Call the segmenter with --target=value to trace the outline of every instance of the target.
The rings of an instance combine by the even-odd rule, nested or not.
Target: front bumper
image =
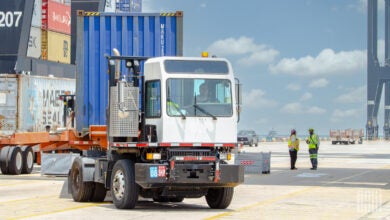
[[[239,137],[238,136],[237,141],[239,144],[240,142],[244,144],[245,145],[249,145],[250,144],[250,140],[248,138],[244,137]]]
[[[244,182],[244,166],[238,165],[220,164],[218,178],[215,178],[215,172],[212,165],[208,164],[198,164],[194,163],[188,164],[175,164],[174,169],[169,169],[169,164],[157,164],[135,163],[135,177],[136,183],[145,188],[156,188],[170,186],[174,187],[176,186],[180,187],[184,186],[215,187],[234,187]]]

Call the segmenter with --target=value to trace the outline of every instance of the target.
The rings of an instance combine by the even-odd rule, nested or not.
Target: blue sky
[[[364,128],[366,121],[366,85],[367,5],[366,0],[274,0],[270,1],[262,0],[229,1],[224,0],[143,0],[143,12],[161,12],[184,11],[184,56],[200,56],[202,51],[207,51],[211,54],[230,59],[237,77],[243,83],[243,110],[238,129],[253,129],[260,134],[267,134],[270,129],[274,129],[281,135],[288,134],[291,128],[296,128],[299,134],[306,134],[309,127],[313,127],[319,135],[329,135],[329,129]],[[383,24],[384,0],[379,0],[379,53],[380,61],[384,56],[384,28]],[[383,101],[379,118],[379,126],[383,128]]]

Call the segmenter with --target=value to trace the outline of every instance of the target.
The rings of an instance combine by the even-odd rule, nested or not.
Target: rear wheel
[[[32,148],[28,146],[25,146],[21,148],[22,152],[23,162],[22,169],[22,173],[26,174],[30,174],[32,172],[34,163],[34,154]]]
[[[8,170],[7,162],[8,158],[8,154],[10,147],[7,146],[0,149],[0,167],[2,174],[7,174],[9,173]]]
[[[11,147],[8,153],[8,168],[9,174],[16,175],[17,175],[21,174],[22,170],[22,166],[23,162],[22,153],[20,147]]]
[[[124,160],[118,160],[115,164],[113,168],[111,180],[111,193],[113,198],[113,202],[117,208],[122,209],[133,209],[137,203],[138,197],[138,188],[135,182],[134,162],[125,158]]]
[[[70,176],[71,187],[73,200],[77,202],[85,202],[89,201],[93,194],[93,183],[91,182],[83,182],[83,178],[82,180],[83,174],[82,163],[81,158],[76,158],[73,163],[72,166]]]
[[[222,188],[212,188],[208,190],[208,192],[205,197],[208,204],[210,208],[217,209],[223,209],[227,208],[230,204],[232,200],[234,192],[234,188],[230,187],[224,187]]]

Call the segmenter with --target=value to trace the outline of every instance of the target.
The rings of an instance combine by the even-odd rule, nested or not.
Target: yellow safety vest
[[[299,149],[299,139],[295,136],[297,135],[291,135],[288,141],[288,147],[291,148],[293,147],[297,152]]]
[[[318,142],[318,138],[316,134],[314,134],[310,137],[309,135],[308,139],[309,143],[308,144],[309,149],[315,149],[317,146]]]

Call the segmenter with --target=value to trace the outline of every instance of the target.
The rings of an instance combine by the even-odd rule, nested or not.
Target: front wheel
[[[234,192],[234,188],[230,187],[224,187],[222,188],[212,188],[208,190],[208,192],[205,197],[208,204],[210,208],[217,209],[223,209],[227,208],[230,204],[232,200]]]
[[[133,209],[137,203],[138,197],[138,188],[135,182],[135,170],[133,161],[127,159],[123,159],[116,162],[113,168],[111,180],[111,193],[113,198],[113,202],[118,209]]]

